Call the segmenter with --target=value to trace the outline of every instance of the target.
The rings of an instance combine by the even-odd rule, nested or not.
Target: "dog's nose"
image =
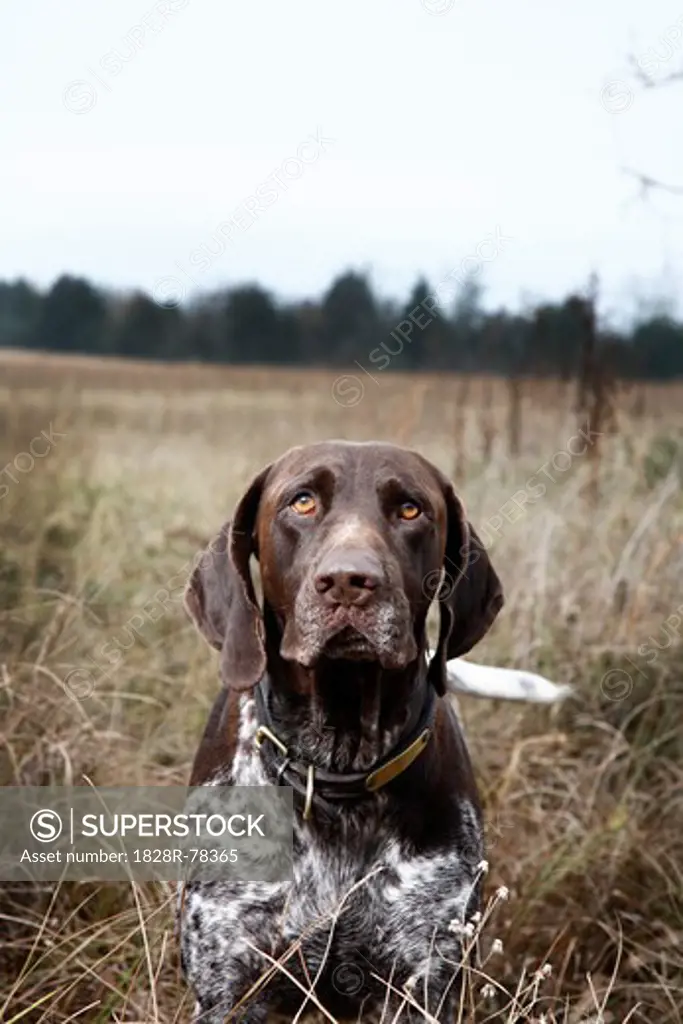
[[[382,581],[382,574],[380,562],[370,553],[349,550],[333,552],[321,563],[314,581],[316,590],[328,604],[347,606],[363,606],[370,600]]]

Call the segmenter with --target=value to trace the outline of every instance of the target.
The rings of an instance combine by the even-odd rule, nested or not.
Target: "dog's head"
[[[259,559],[266,617],[278,630],[279,656],[313,670],[322,659],[374,662],[387,669],[404,669],[424,651],[426,617],[430,602],[437,597],[441,612],[439,643],[429,671],[437,691],[444,692],[446,660],[464,654],[485,634],[503,604],[501,584],[449,481],[421,455],[392,445],[333,441],[293,449],[259,473],[239,502],[232,523],[227,523],[193,571],[186,592],[186,608],[207,641],[222,652],[221,672],[226,685],[242,690],[255,686],[267,667],[264,612],[258,605],[248,563],[252,554]]]

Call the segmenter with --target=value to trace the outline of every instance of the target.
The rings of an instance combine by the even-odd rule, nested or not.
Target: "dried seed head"
[[[547,979],[552,973],[552,967],[550,963],[545,963],[535,972],[535,976],[536,980],[541,981]]]

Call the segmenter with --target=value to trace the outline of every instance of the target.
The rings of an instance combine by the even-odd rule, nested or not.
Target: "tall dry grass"
[[[581,454],[570,386],[526,381],[515,384],[513,428],[506,382],[378,375],[355,405],[339,405],[334,374],[151,366],[143,374],[121,362],[16,359],[4,361],[0,403],[0,470],[50,427],[62,437],[0,498],[0,784],[92,781],[96,784],[183,783],[217,684],[214,662],[183,616],[178,585],[195,550],[217,530],[252,474],[289,445],[325,437],[384,438],[415,446],[451,474],[506,586],[507,607],[475,659],[529,668],[574,685],[577,697],[560,709],[462,701],[487,814],[490,898],[495,908],[481,935],[485,976],[472,976],[462,1020],[673,1023],[683,1021],[683,670],[681,574],[683,411],[680,388],[635,388],[619,397],[616,430],[601,439],[599,460]],[[172,886],[69,884],[34,887],[4,884],[0,892],[0,1019],[10,1022],[188,1022],[191,1002],[179,976],[173,931]],[[104,653],[112,644],[124,652],[114,671]],[[161,591],[168,591],[162,616],[148,612]]]

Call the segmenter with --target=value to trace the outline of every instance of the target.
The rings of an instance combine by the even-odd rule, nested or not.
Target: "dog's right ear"
[[[221,651],[220,668],[222,680],[226,686],[242,691],[253,688],[264,674],[266,663],[263,622],[255,593],[249,566],[250,557],[254,550],[254,536],[260,499],[270,467],[266,467],[253,481],[239,502],[232,522],[225,523],[217,536],[202,554],[191,575],[185,590],[184,603],[187,612],[199,631],[211,646]]]

